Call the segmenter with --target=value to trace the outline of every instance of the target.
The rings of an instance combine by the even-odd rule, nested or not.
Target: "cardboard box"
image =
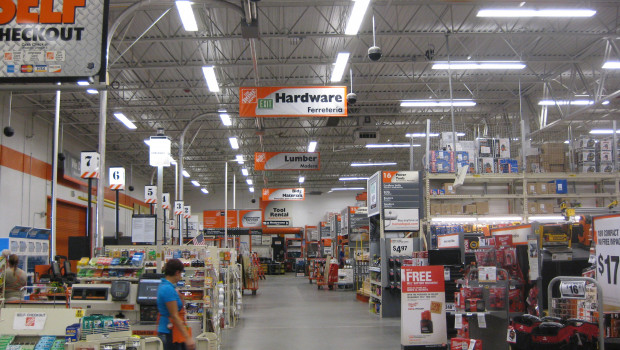
[[[515,159],[499,159],[498,161],[497,170],[498,168],[498,173],[518,173],[518,161]]]
[[[437,203],[431,203],[430,208],[430,214],[434,216],[437,215],[441,215],[441,208],[442,210],[441,204]]]
[[[537,194],[537,188],[536,183],[531,182],[527,184],[527,194],[533,195]]]
[[[479,215],[489,214],[489,206],[488,202],[476,202],[476,213]]]
[[[565,163],[565,159],[564,154],[551,154],[553,153],[549,154],[539,155],[539,162],[542,163],[547,163],[551,164],[564,165]]]
[[[604,139],[606,140],[601,140],[599,143],[599,147],[601,151],[613,151],[613,139]]]
[[[614,168],[613,163],[605,162],[606,163],[601,162],[599,165],[598,170],[599,172],[604,173],[610,173],[614,172]]]
[[[555,185],[555,193],[558,194],[566,194],[567,192],[567,180],[565,179],[558,179],[553,181]]]
[[[444,189],[446,195],[455,195],[456,193],[456,189],[452,183],[444,183],[443,187],[443,191]]]
[[[456,147],[458,148],[455,150],[460,151],[468,151],[466,152],[474,151],[476,150],[476,146],[474,141],[458,141]]]
[[[576,152],[576,158],[578,162],[595,162],[596,160],[596,152],[593,150],[583,150]]]
[[[451,214],[454,215],[459,215],[464,213],[463,210],[463,206],[460,204],[452,204],[451,207]]]
[[[584,163],[579,163],[577,170],[577,172],[582,173],[593,173],[597,172],[596,163],[592,162],[586,162]]]
[[[456,154],[456,161],[459,162],[469,162],[469,153],[464,151],[457,151]]]
[[[540,183],[536,183],[536,194],[540,194],[538,195],[544,194],[548,194],[548,187],[550,187],[548,183],[544,182],[538,182]]]
[[[477,208],[476,204],[467,204],[469,205],[465,205],[463,210],[464,212],[464,214],[475,214],[477,210]]]
[[[585,136],[583,136],[576,140],[575,147],[576,149],[587,150],[594,150],[596,147],[596,140],[592,138]]]
[[[612,151],[600,151],[600,161],[601,163],[606,162],[613,162]]]
[[[454,160],[454,152],[445,151],[441,151],[431,150],[430,153],[430,162],[442,161],[453,162]]]
[[[553,164],[545,163],[541,163],[540,166],[540,172],[543,173],[565,172],[566,166],[565,165]]]
[[[563,154],[565,153],[566,145],[563,143],[556,143],[546,142],[541,145],[540,149],[540,153],[541,155],[554,154],[554,155],[559,154]]]
[[[502,158],[510,158],[510,140],[507,138],[498,138],[495,143],[496,147],[496,151],[495,153],[497,157]]]
[[[482,138],[477,140],[477,145],[478,157],[493,157],[493,139],[482,139]]]
[[[536,203],[530,202],[530,205],[528,207],[528,212],[530,215],[533,214],[537,214],[538,212],[538,205]]]
[[[549,214],[553,213],[553,204],[549,202],[541,202],[537,203],[537,213],[540,214]]]
[[[478,171],[479,174],[483,174],[496,173],[495,163],[494,158],[484,157],[486,158],[479,158],[479,162]]]
[[[549,182],[548,183],[548,187],[547,187],[549,195],[550,194],[557,194],[556,185],[555,181],[551,181]]]
[[[455,171],[454,156],[454,152],[442,151],[430,151],[429,160],[429,165],[431,173],[452,173]]]
[[[452,211],[452,205],[450,204],[441,204],[441,215],[450,215],[452,214],[451,209]]]

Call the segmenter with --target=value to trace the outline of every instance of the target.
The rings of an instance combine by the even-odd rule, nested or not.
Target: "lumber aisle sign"
[[[317,152],[307,153],[309,152],[255,152],[255,170],[259,171],[282,170],[320,170],[320,154]]]
[[[107,38],[107,19],[109,2],[105,0],[42,0],[38,1],[26,0],[2,0],[0,4],[0,80],[57,81],[61,78],[74,78],[95,76],[105,69],[104,57]]]
[[[347,99],[346,101],[347,90],[346,86],[311,86],[309,87],[241,87],[239,95],[239,117],[347,117]]]

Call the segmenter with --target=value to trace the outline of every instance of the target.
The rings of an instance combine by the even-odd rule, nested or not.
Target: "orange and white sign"
[[[125,169],[122,167],[110,167],[109,170],[109,188],[112,190],[124,190],[125,188]]]
[[[311,86],[307,87],[241,87],[239,95],[239,117],[347,117],[347,90],[346,86]]]
[[[81,152],[81,157],[80,168],[81,178],[94,178],[99,179],[100,155],[96,152]]]
[[[226,220],[226,214],[224,210],[207,210],[203,212],[203,226],[205,229],[210,228],[224,228]],[[235,228],[239,227],[238,223],[237,212],[236,210],[228,210],[228,223],[227,227],[231,228]]]
[[[299,201],[301,200],[305,200],[305,188],[294,188],[274,189],[270,189],[266,188],[262,190],[262,201],[290,201],[295,200]]]
[[[239,210],[239,221],[240,227],[249,228],[262,227],[262,219],[263,215],[261,210]]]
[[[320,170],[320,154],[317,152],[310,153],[306,152],[255,152],[255,170],[259,171],[280,170]]]
[[[419,182],[419,172],[415,171],[383,171],[383,183],[404,183]]]

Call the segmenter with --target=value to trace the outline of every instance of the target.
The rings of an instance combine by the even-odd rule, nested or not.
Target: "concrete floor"
[[[222,350],[272,350],[287,349],[306,350],[347,349],[368,350],[388,349],[395,350],[400,349],[400,318],[381,319],[369,313],[367,304],[356,300],[354,291],[342,291],[318,290],[315,283],[309,284],[307,278],[296,277],[292,274],[277,276],[267,276],[267,280],[260,281],[257,295],[253,296],[246,291],[243,298],[244,307],[240,321],[236,328],[222,331]]]

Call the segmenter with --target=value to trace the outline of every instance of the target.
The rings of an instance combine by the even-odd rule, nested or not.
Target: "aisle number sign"
[[[191,216],[191,206],[184,206],[183,215],[183,216],[185,219],[189,219]]]
[[[586,299],[586,281],[562,281],[559,288],[562,298],[571,299]]]
[[[163,193],[162,196],[162,208],[167,210],[170,209],[170,194],[168,193]]]
[[[109,188],[112,190],[125,190],[125,169],[122,167],[110,167],[109,172]]]
[[[175,201],[174,211],[174,215],[182,215],[184,211],[184,202],[182,201]]]
[[[413,252],[413,238],[393,238],[390,242],[390,252],[391,256],[411,256]]]
[[[145,186],[145,203],[150,204],[156,204],[157,202],[157,186]]]
[[[96,152],[81,152],[81,157],[80,168],[81,178],[94,178],[98,179],[99,177],[100,159],[100,155]]]
[[[620,299],[618,274],[620,265],[620,215],[607,215],[609,216],[593,217],[593,229],[595,233],[597,241],[595,249],[596,261],[596,278],[603,290],[603,299],[605,311],[616,311],[620,310]]]
[[[239,93],[239,117],[347,117],[347,90],[346,86],[310,86],[308,87],[241,87]]]

